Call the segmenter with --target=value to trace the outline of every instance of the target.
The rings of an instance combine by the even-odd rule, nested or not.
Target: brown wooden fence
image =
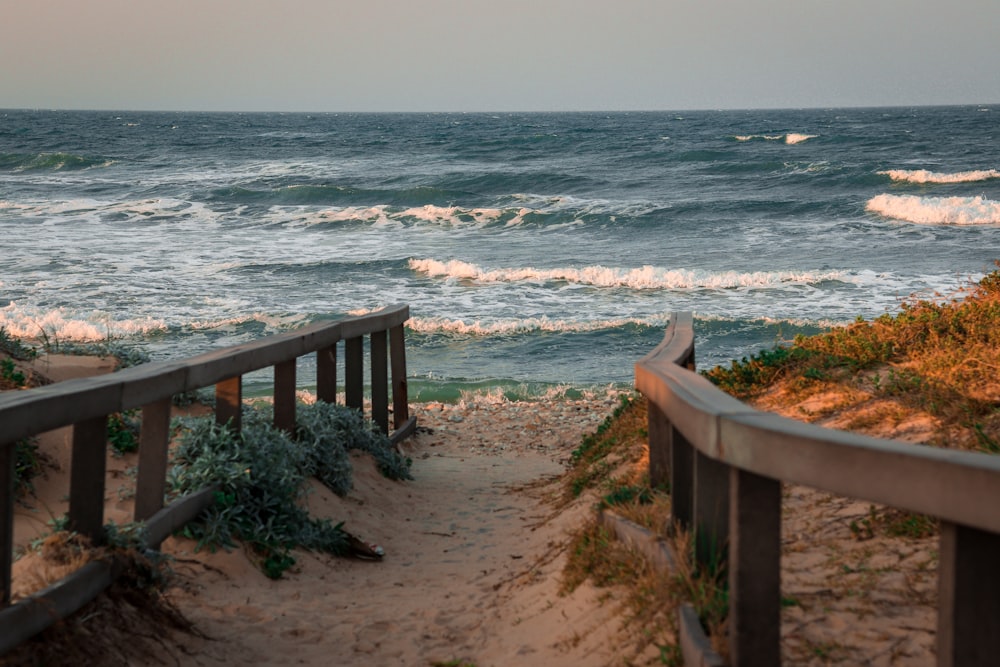
[[[1000,456],[945,450],[831,430],[757,411],[727,395],[694,371],[695,347],[691,313],[675,313],[662,343],[635,365],[635,385],[649,400],[650,483],[670,483],[673,522],[694,532],[695,556],[704,564],[721,557],[729,576],[729,659],[735,667],[780,665],[780,582],[782,483],[792,483],[940,518],[937,658],[939,666],[1000,665]]]
[[[389,393],[392,388],[393,441],[406,436],[415,429],[415,418],[409,417],[403,325],[409,317],[408,305],[398,305],[366,315],[318,323],[293,331],[182,360],[147,364],[103,376],[71,380],[37,388],[0,394],[0,654],[90,601],[109,584],[114,574],[108,564],[93,562],[48,589],[14,605],[10,605],[13,544],[14,474],[14,445],[19,440],[65,426],[73,426],[68,526],[98,543],[103,539],[107,425],[108,415],[141,407],[141,424],[134,518],[146,522],[147,544],[155,546],[213,501],[209,488],[164,505],[172,397],[176,394],[215,386],[217,420],[239,430],[242,399],[242,375],[269,367],[274,367],[274,418],[276,427],[291,431],[295,424],[297,358],[316,353],[317,399],[336,402],[338,343],[343,340],[345,403],[361,410],[364,400],[365,336],[369,337],[371,419],[389,434]]]

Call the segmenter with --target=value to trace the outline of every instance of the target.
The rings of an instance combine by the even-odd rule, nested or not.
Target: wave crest
[[[924,183],[941,184],[975,182],[988,180],[1000,177],[1000,171],[994,169],[978,170],[950,173],[939,173],[926,170],[883,170],[876,173],[887,176],[894,181],[924,184]]]
[[[442,261],[433,259],[409,259],[409,269],[430,277],[481,282],[563,282],[603,288],[625,288],[641,290],[658,289],[708,289],[763,288],[792,283],[805,284],[842,279],[839,272],[824,273],[781,271],[757,272],[739,272],[733,271],[713,272],[681,269],[673,270],[646,265],[638,268],[605,267],[600,265],[578,268],[539,269],[530,267],[486,270],[477,265],[459,260]]]
[[[20,307],[12,303],[8,306],[0,309],[0,329],[5,329],[10,336],[27,340],[59,342],[99,342],[118,337],[148,334],[163,330],[167,327],[163,321],[151,318],[137,319],[114,319],[107,314],[95,313],[85,316],[70,314],[63,308],[47,311],[37,311]]]
[[[866,205],[866,210],[889,218],[921,224],[954,225],[971,225],[1000,224],[1000,202],[980,197],[924,197],[905,195],[880,194],[869,200]]]
[[[59,171],[80,170],[95,167],[105,167],[115,164],[113,160],[101,157],[90,157],[60,152],[54,153],[22,154],[0,154],[0,168],[5,168],[14,171]]]
[[[660,328],[666,326],[669,320],[669,315],[644,318],[625,318],[589,321],[574,321],[544,317],[490,321],[474,320],[470,322],[442,317],[411,318],[406,325],[414,332],[426,334],[444,334],[470,336],[507,336],[538,332],[561,333],[584,333],[633,326]]]
[[[801,133],[788,133],[782,134],[769,135],[765,134],[736,135],[732,138],[740,142],[759,141],[782,141],[787,144],[792,145],[801,143],[817,137],[819,135],[813,135]]]

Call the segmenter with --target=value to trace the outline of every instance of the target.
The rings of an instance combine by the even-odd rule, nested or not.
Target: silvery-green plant
[[[290,550],[297,547],[337,554],[347,552],[347,536],[338,523],[310,518],[302,503],[308,477],[314,476],[341,496],[351,488],[351,467],[348,449],[358,449],[373,454],[382,472],[393,479],[410,479],[409,462],[393,449],[387,437],[372,428],[357,411],[332,404],[299,405],[295,438],[274,427],[270,406],[245,406],[240,434],[215,422],[212,417],[177,420],[175,424],[180,431],[169,479],[172,490],[180,495],[211,486],[216,488],[214,504],[184,530],[198,542],[198,547],[228,548],[238,540],[248,543],[261,558],[261,568],[274,579],[295,562]]]

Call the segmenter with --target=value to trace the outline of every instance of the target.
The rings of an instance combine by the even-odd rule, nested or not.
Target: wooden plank
[[[1000,653],[1000,633],[996,630],[1000,615],[1000,569],[996,566],[1000,559],[1000,535],[971,528],[950,522],[942,522],[939,547],[939,589],[937,647],[938,665],[942,667],[964,667],[996,664]]]
[[[317,351],[317,399],[335,405],[337,397],[337,349],[335,344]]]
[[[683,530],[690,530],[693,523],[694,509],[694,449],[684,436],[671,425],[669,429],[670,441],[668,448],[670,452],[671,521],[674,525]]]
[[[670,431],[671,426],[664,413],[655,404],[649,403],[647,409],[648,421],[649,465],[650,487],[655,488],[670,485],[671,435]]]
[[[236,433],[241,432],[242,410],[242,376],[237,376],[221,381],[215,385],[215,392],[216,404],[215,409],[216,423],[229,426]]]
[[[99,416],[121,411],[124,385],[116,373],[104,375],[74,379],[21,391],[0,392],[0,439],[12,442],[44,432]]]
[[[274,423],[275,427],[290,434],[294,434],[296,422],[296,358],[278,363],[274,367]]]
[[[383,434],[389,434],[388,405],[388,381],[387,333],[383,330],[370,334],[370,345],[371,367],[370,371],[371,383],[371,399],[372,419]]]
[[[769,667],[781,663],[781,595],[780,588],[781,530],[781,482],[732,468],[730,474],[729,593],[729,651],[731,664],[738,667]]]
[[[104,415],[74,424],[73,430],[69,510],[69,528],[91,539],[94,544],[100,544],[103,540],[103,522],[108,416]]]
[[[170,437],[171,399],[167,398],[144,406],[142,410],[142,420],[140,436],[134,517],[136,521],[141,521],[149,518],[162,508],[166,487],[166,476],[168,461],[168,449]]]
[[[401,324],[390,328],[389,333],[390,360],[392,383],[392,395],[394,419],[394,428],[398,430],[409,420],[408,395],[408,389],[406,371],[405,338],[404,326]]]
[[[730,467],[711,458],[696,450],[694,456],[694,515],[693,520],[695,543],[695,555],[699,563],[709,566],[714,571],[724,571],[727,555],[729,524],[729,495]]]
[[[0,447],[0,608],[6,607],[9,603],[11,598],[11,583],[13,555],[13,512],[16,501],[15,496],[15,443],[2,443]]]
[[[349,407],[361,410],[363,406],[363,337],[345,339],[345,404]]]
[[[720,417],[720,437],[729,445],[720,452],[720,460],[758,474],[860,500],[883,504],[937,517],[990,532],[1000,532],[1000,458],[994,455],[914,445],[906,442],[876,439],[854,433],[831,430],[766,413],[755,413]],[[885,470],[893,470],[893,475],[885,475]]]

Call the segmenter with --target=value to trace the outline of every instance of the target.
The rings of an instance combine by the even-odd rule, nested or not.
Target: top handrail
[[[318,322],[294,331],[274,335],[243,344],[209,352],[182,360],[149,363],[102,376],[74,379],[21,391],[0,393],[0,447],[11,445],[22,438],[96,417],[139,407],[185,392],[207,387],[229,378],[272,366],[278,363],[327,348],[341,341],[403,325],[409,317],[409,305],[394,305],[366,315],[354,316],[331,322]]]
[[[636,388],[668,415],[672,423],[695,448],[709,458],[759,475],[929,515],[992,532],[1000,532],[1000,457],[982,453],[948,450],[834,430],[755,410],[725,393],[703,377],[679,364],[695,346],[691,314],[676,314],[661,344],[635,365]]]

